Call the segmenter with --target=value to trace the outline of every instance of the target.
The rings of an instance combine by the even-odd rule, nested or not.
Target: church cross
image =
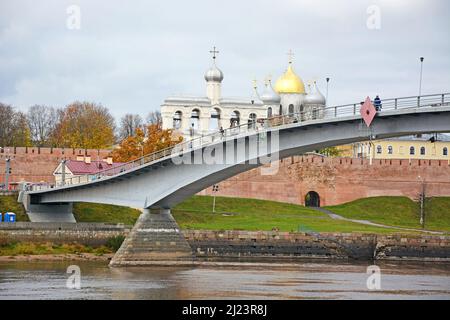
[[[257,87],[257,80],[255,76],[253,80],[252,79],[253,87],[255,90]]]
[[[219,53],[219,51],[217,51],[215,46],[214,45],[213,50],[208,51],[213,54],[213,58],[215,61],[216,57],[216,53]]]
[[[293,58],[294,54],[291,48],[287,54],[289,58],[289,63],[292,63]]]

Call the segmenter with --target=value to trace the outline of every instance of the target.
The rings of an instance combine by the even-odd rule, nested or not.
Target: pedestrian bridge
[[[183,200],[212,185],[242,172],[260,166],[264,174],[270,174],[276,171],[276,160],[328,147],[373,139],[381,139],[416,134],[440,132],[450,132],[450,93],[388,99],[382,100],[382,107],[368,128],[360,114],[361,103],[329,107],[325,108],[319,119],[303,114],[292,114],[263,119],[254,123],[248,123],[182,143],[174,147],[150,154],[116,168],[89,175],[67,179],[57,186],[33,186],[32,190],[22,191],[18,199],[24,203],[32,221],[57,221],[71,213],[71,202],[89,202],[119,205],[148,209],[169,209]]]

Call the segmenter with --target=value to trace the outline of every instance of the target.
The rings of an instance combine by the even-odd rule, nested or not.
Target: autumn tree
[[[320,150],[318,150],[318,153],[322,154],[329,157],[338,157],[342,155],[342,150],[337,147],[327,147],[329,148],[324,148]]]
[[[182,137],[174,137],[171,129],[162,129],[162,123],[156,123],[145,126],[145,132],[140,128],[136,129],[136,134],[125,139],[119,145],[112,153],[114,161],[119,162],[128,162],[137,159],[143,155],[149,154],[172,146],[182,141]]]
[[[108,148],[113,145],[115,140],[114,133],[115,128],[114,119],[106,108],[98,104],[87,102],[75,102],[57,112],[58,122],[52,134],[53,144],[59,147],[82,148],[90,148],[95,149]]]
[[[135,114],[125,114],[120,120],[119,137],[122,139],[135,135],[137,129],[142,127],[143,125],[143,121],[141,117],[139,115]]]
[[[160,112],[158,111],[153,111],[149,112],[146,118],[146,123],[149,124],[155,124],[162,123],[162,117]]]
[[[32,143],[30,131],[28,124],[26,115],[22,112],[16,112],[14,115],[14,132],[12,138],[12,145],[15,146],[32,146]]]
[[[11,105],[8,105],[1,103],[0,104],[0,146],[12,146],[12,137],[14,129],[14,110]]]
[[[25,115],[21,112],[16,110],[10,105],[0,103],[0,146],[31,146],[30,131],[26,119]]]
[[[31,135],[31,139],[34,145],[41,147],[46,146],[50,146],[51,144],[50,138],[52,133],[55,129],[57,122],[57,113],[55,108],[41,105],[35,105],[30,107],[27,113],[27,119],[28,125],[30,129]]]

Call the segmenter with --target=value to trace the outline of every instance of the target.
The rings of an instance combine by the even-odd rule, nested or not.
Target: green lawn
[[[331,219],[326,214],[298,205],[270,201],[251,199],[220,197],[216,197],[216,213],[212,213],[212,206],[213,198],[209,196],[194,196],[175,207],[172,211],[173,216],[182,229],[236,230],[272,230],[272,228],[277,228],[281,231],[305,231],[328,232],[364,232],[393,233],[395,230],[380,228]]]
[[[412,228],[421,228],[420,223],[420,212],[418,203],[406,197],[372,197],[357,200],[340,205],[325,207],[329,210],[347,218],[365,220],[388,225]],[[425,228],[432,230],[450,231],[450,197],[436,197],[427,199],[425,207]]]
[[[25,212],[25,210],[22,204],[17,202],[17,196],[15,195],[12,195],[8,196],[0,196],[0,212],[4,215],[5,212],[14,212],[16,215],[16,221],[29,221],[28,215]],[[2,217],[2,221],[3,219],[5,217]]]
[[[425,206],[425,227],[438,230],[443,230],[450,231],[450,197],[433,197],[426,200]]]
[[[216,197],[216,212],[212,213],[213,196],[193,196],[172,209],[173,216],[182,229],[237,230],[270,230],[277,228],[282,231],[350,232],[364,232],[391,233],[404,231],[374,227],[350,222],[335,220],[320,212],[298,205],[254,199]],[[406,197],[374,197],[362,199],[336,206],[326,207],[330,210],[347,218],[365,220],[388,225],[412,228],[420,228],[418,204]],[[75,203],[73,211],[77,222],[96,222],[134,224],[140,214],[139,210],[126,207],[89,203]],[[435,230],[450,231],[450,197],[434,197],[426,200],[426,229]],[[1,196],[0,201],[0,212],[11,211],[16,212],[18,221],[29,221],[22,206],[18,203],[15,196]]]
[[[127,207],[103,204],[89,203],[74,203],[73,210],[74,215],[77,222],[92,222],[115,223],[122,223],[128,225],[133,225],[141,213],[139,210]]]

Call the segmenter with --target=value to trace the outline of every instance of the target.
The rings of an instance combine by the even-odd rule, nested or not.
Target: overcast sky
[[[224,73],[223,96],[247,96],[251,95],[252,79],[256,76],[262,88],[262,79],[270,73],[275,81],[287,67],[287,53],[291,48],[294,53],[294,69],[304,81],[315,78],[325,95],[325,78],[330,76],[329,101],[331,105],[360,101],[367,95],[379,94],[383,98],[418,94],[420,64],[419,57],[425,56],[422,93],[450,92],[450,2],[446,0],[322,1],[317,0],[187,1],[146,1],[42,0],[38,1],[0,0],[0,102],[11,104],[22,111],[35,103],[62,107],[75,100],[84,100],[102,103],[117,117],[129,112],[145,115],[152,110],[158,110],[165,97],[176,94],[205,95],[204,73],[211,63],[209,51],[214,44],[219,51],[217,63]],[[79,6],[81,14],[80,29],[69,29],[67,8],[72,5]],[[370,5],[377,5],[380,10],[380,29],[367,28],[367,20],[374,16],[366,12]]]

